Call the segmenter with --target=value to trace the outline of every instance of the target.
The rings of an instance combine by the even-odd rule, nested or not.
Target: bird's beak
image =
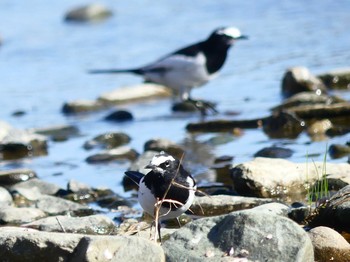
[[[147,169],[152,169],[152,170],[156,167],[153,165],[149,164],[144,167]]]
[[[245,35],[241,35],[241,36],[234,38],[234,40],[245,40],[249,39],[249,37]]]

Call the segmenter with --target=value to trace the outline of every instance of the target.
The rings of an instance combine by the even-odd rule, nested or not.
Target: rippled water
[[[199,0],[189,3],[182,1],[101,1],[113,10],[115,16],[101,23],[83,24],[71,24],[63,22],[64,13],[73,7],[80,5],[82,1],[65,0],[48,2],[43,0],[27,1],[2,0],[0,4],[0,34],[4,42],[0,49],[0,102],[1,106],[0,119],[18,128],[44,127],[61,124],[74,124],[80,129],[82,136],[63,142],[50,142],[48,156],[27,159],[13,163],[1,163],[0,168],[25,167],[34,169],[40,177],[64,186],[72,178],[94,186],[107,186],[126,196],[120,184],[123,173],[130,163],[114,163],[99,165],[90,165],[85,162],[86,157],[96,152],[86,151],[81,147],[85,141],[107,131],[124,131],[132,137],[131,146],[142,153],[145,141],[155,137],[167,138],[180,143],[191,142],[191,150],[212,155],[233,155],[236,163],[252,159],[253,154],[262,148],[277,143],[288,143],[288,147],[296,151],[290,159],[297,162],[306,162],[306,154],[321,154],[313,159],[322,161],[328,141],[310,143],[310,138],[303,134],[297,140],[271,140],[260,130],[246,130],[242,136],[222,145],[211,146],[210,142],[215,135],[211,134],[190,137],[184,128],[188,122],[198,120],[197,116],[180,118],[171,114],[169,100],[154,101],[124,106],[135,115],[135,121],[123,124],[112,124],[100,120],[109,112],[102,112],[80,117],[67,117],[60,112],[64,102],[79,99],[94,99],[100,94],[118,87],[140,83],[142,79],[131,75],[105,76],[87,75],[86,70],[94,68],[123,67],[142,65],[182,46],[207,37],[212,30],[222,25],[233,25],[239,27],[243,33],[250,36],[249,41],[241,41],[231,50],[229,58],[219,77],[204,87],[194,91],[192,96],[216,101],[220,111],[237,111],[237,119],[247,119],[269,115],[269,109],[281,102],[280,88],[282,75],[288,67],[301,65],[307,67],[315,74],[338,68],[350,66],[350,37],[349,33],[350,15],[350,1],[301,1],[288,1],[241,1],[227,0],[219,1]],[[350,139],[349,135],[332,139],[332,143],[343,143]],[[199,164],[189,167],[198,175],[205,167]],[[27,113],[21,117],[10,116],[16,110],[23,110]],[[349,100],[350,94],[344,91],[339,94]],[[345,158],[331,161],[344,162]]]

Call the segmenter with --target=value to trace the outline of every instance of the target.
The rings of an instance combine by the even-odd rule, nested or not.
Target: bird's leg
[[[161,232],[161,225],[160,221],[158,221],[157,228],[159,240],[162,245]]]
[[[180,218],[176,217],[176,220],[179,226],[179,228],[181,228],[181,224],[179,219]]]

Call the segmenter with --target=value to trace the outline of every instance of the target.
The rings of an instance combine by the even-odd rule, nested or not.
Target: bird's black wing
[[[127,171],[126,170],[125,175],[128,177],[138,185],[140,182],[140,181],[144,176],[144,174],[137,171]]]

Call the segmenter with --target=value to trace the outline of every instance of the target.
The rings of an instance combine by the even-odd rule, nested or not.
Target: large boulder
[[[343,231],[350,232],[350,185],[347,185],[340,190],[335,194],[325,203],[318,208],[316,213],[310,222],[310,226],[328,226],[333,228],[339,231]]]
[[[350,261],[350,244],[336,231],[330,228],[321,226],[311,229],[308,233],[314,246],[315,258],[316,261],[329,261],[346,262]]]
[[[262,211],[252,209],[234,212],[226,215],[208,218],[199,219],[186,225],[171,235],[169,240],[165,241],[163,245],[166,255],[167,261],[236,261],[233,259],[245,258],[245,261],[282,261],[286,262],[291,261],[309,262],[314,261],[313,247],[310,239],[305,231],[296,223],[285,217]]]
[[[317,180],[322,179],[322,171],[324,168],[325,163],[317,162],[308,165],[305,163],[294,163],[288,160],[280,159],[262,158],[258,157],[250,161],[234,166],[231,170],[231,175],[236,190],[240,195],[259,197],[290,197],[297,196],[301,194],[307,195],[307,187],[314,184]],[[328,182],[330,187],[339,188],[339,185],[343,186],[350,184],[350,165],[343,163],[327,163],[326,166],[327,176]]]
[[[32,229],[25,228],[3,227],[0,230],[0,256],[2,261],[21,262],[44,261],[84,261],[89,262],[112,261],[164,261],[164,252],[160,246],[146,239],[137,237],[111,236],[87,236],[79,234],[47,232],[43,232]]]

